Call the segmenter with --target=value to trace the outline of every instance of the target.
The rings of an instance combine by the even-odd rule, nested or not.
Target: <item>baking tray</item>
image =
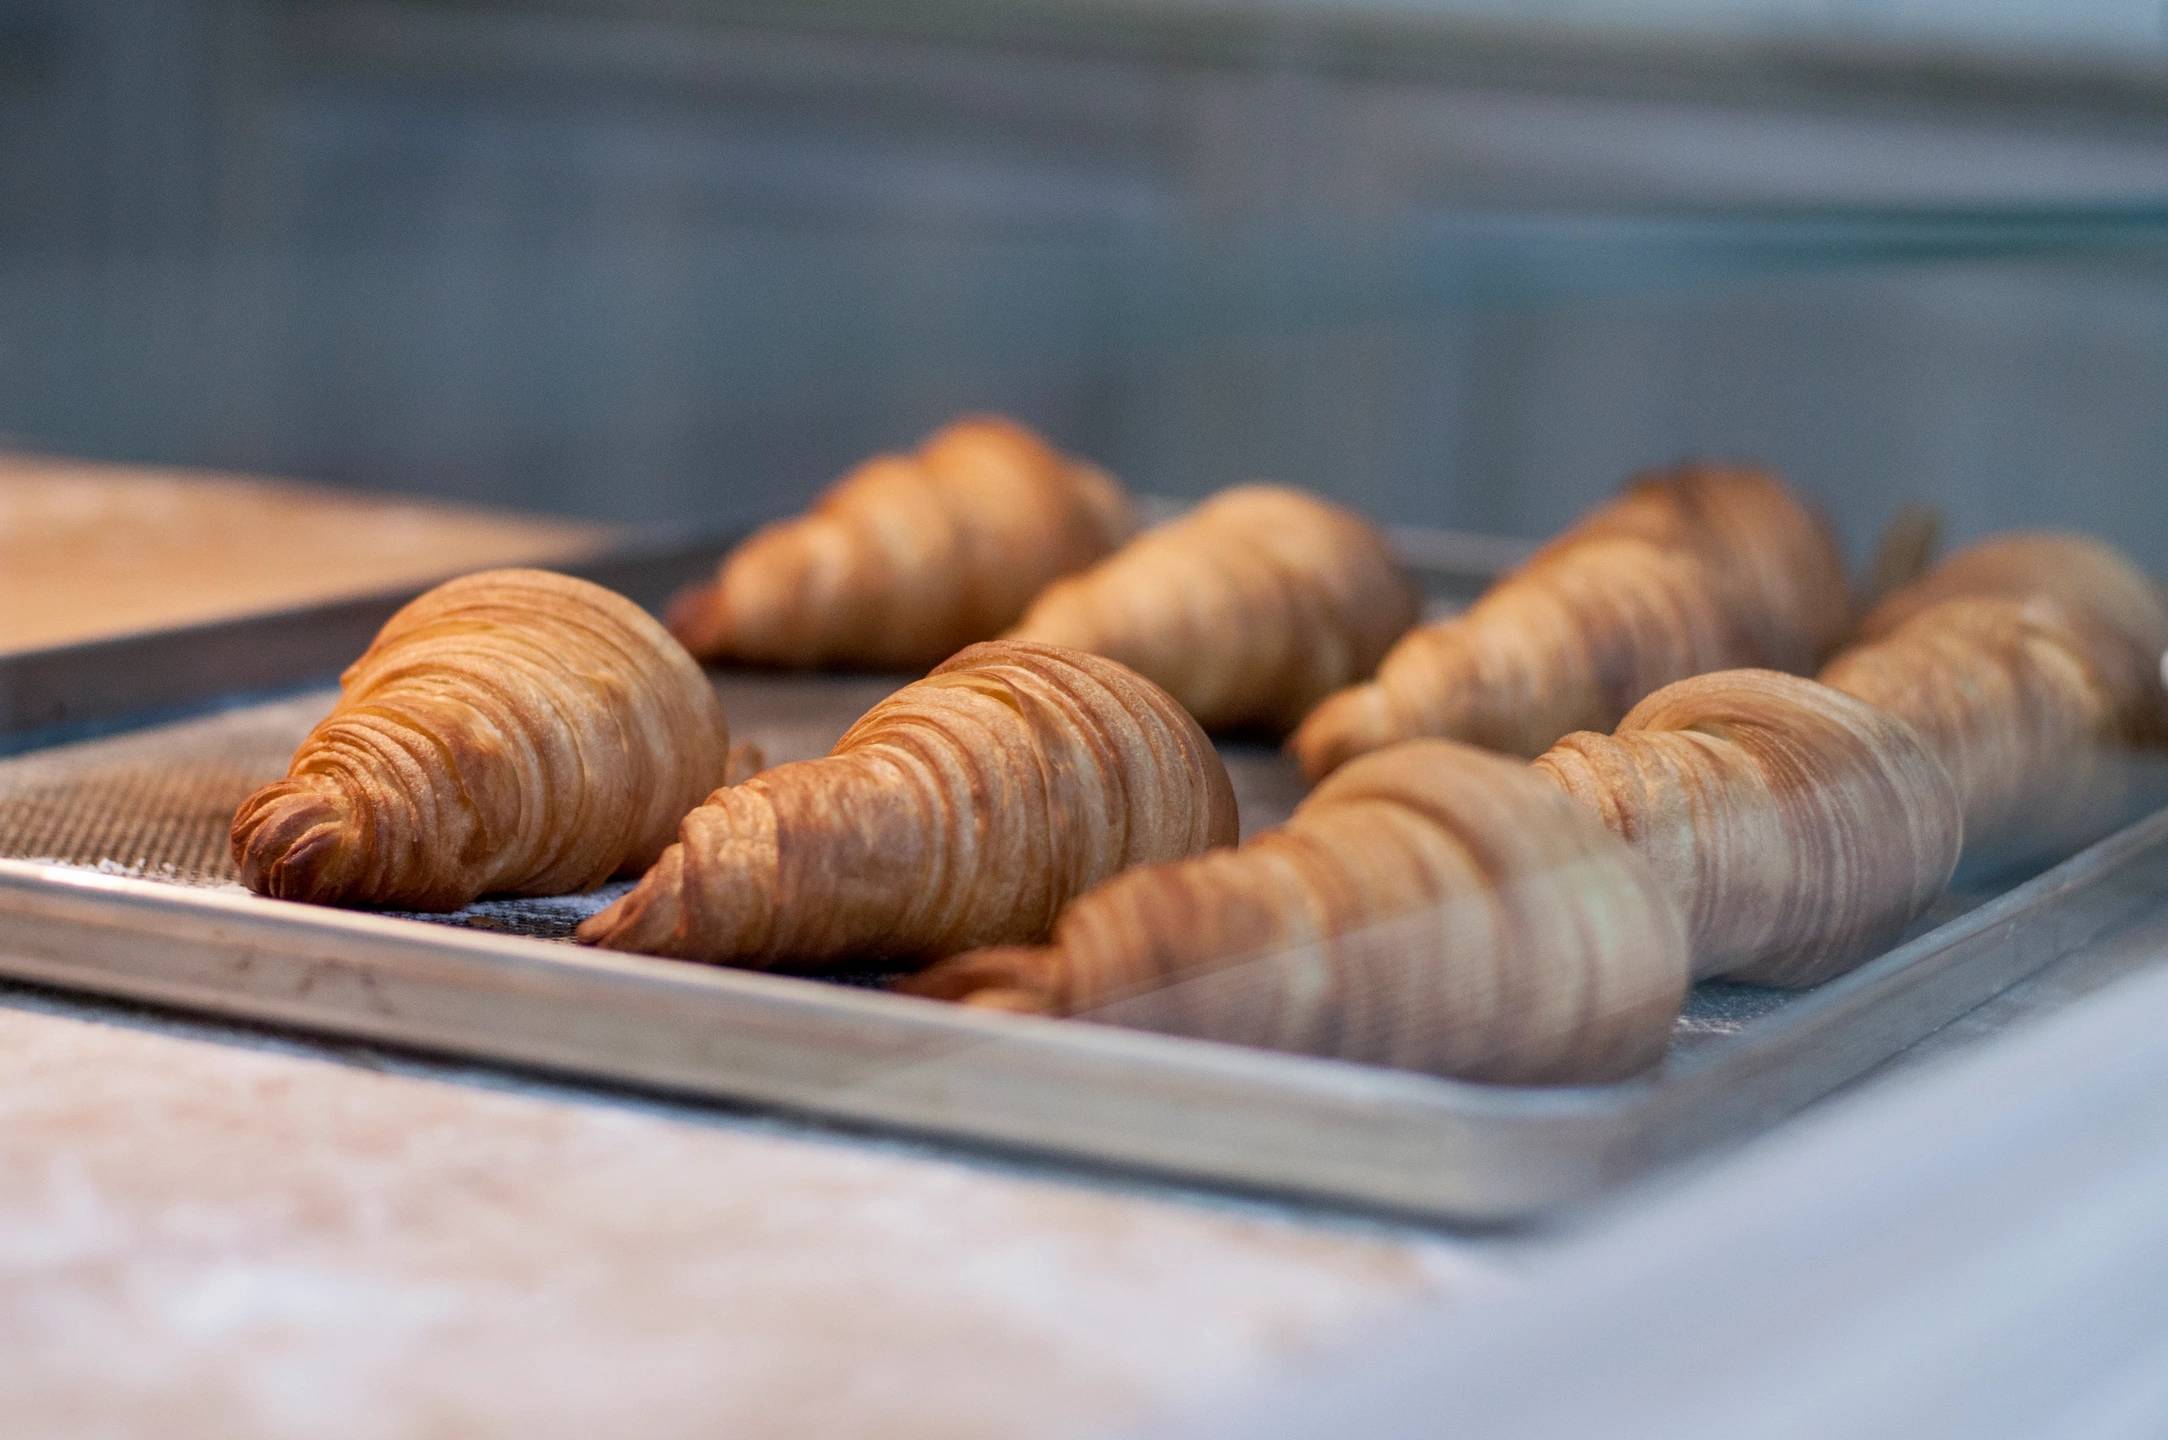
[[[322,684],[361,644],[313,608],[166,634],[142,643],[0,658],[0,696],[29,677],[78,674],[101,702],[44,725],[0,764],[0,976],[687,1096],[757,1104],[1257,1190],[1459,1222],[1513,1220],[1584,1198],[1692,1150],[1752,1132],[1853,1079],[2022,979],[2135,919],[2168,892],[2168,810],[2145,815],[2070,858],[1966,876],[1902,946],[1805,995],[1714,983],[1697,987],[1662,1066],[1625,1084],[1557,1089],[1487,1086],[1068,1021],[976,1012],[838,983],[738,972],[577,948],[564,937],[616,890],[552,900],[483,902],[449,918],[354,913],[262,900],[233,886],[224,833],[238,799],[282,769],[294,743],[331,702]],[[760,741],[773,762],[818,753],[901,677],[717,674],[736,737]],[[1442,605],[1473,592],[1516,550],[1481,536],[1401,535],[1403,549]],[[584,567],[649,603],[711,558],[719,541],[649,543]],[[1278,822],[1302,793],[1293,768],[1268,747],[1224,745],[1249,833]],[[172,687],[106,673],[155,650]],[[266,697],[264,655],[310,686]],[[397,596],[354,603],[380,621]]]

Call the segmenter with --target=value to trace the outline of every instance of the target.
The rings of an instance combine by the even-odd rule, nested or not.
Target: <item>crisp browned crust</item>
[[[1962,803],[1967,845],[1993,847],[2020,836],[2051,838],[2079,829],[2109,801],[2116,775],[2110,756],[2125,743],[2123,719],[2129,708],[2116,695],[2113,642],[2051,601],[1984,597],[1946,599],[1917,610],[1878,637],[1841,653],[1822,671],[1823,682],[1899,716],[1920,733],[1951,774]]]
[[[2032,605],[2034,614],[2078,632],[2078,645],[2109,689],[2119,733],[2134,743],[2168,742],[2168,693],[2162,683],[2162,658],[2168,651],[2168,600],[2158,584],[2108,544],[2086,536],[2052,532],[2015,532],[1993,536],[1956,552],[1917,581],[1892,593],[1863,619],[1857,636],[1861,642],[1879,641],[1908,626],[1922,612],[1952,599],[2003,599]]]
[[[1775,477],[1762,471],[1694,466],[1638,478],[1616,499],[1546,546],[1462,615],[1412,630],[1386,655],[1374,680],[1328,697],[1301,725],[1290,743],[1308,774],[1317,779],[1357,755],[1412,736],[1442,736],[1530,758],[1570,731],[1607,729],[1640,699],[1668,682],[1737,665],[1806,672],[1839,641],[1850,618],[1840,558],[1825,524]]]
[[[1557,1082],[1617,1079],[1660,1057],[1688,983],[1687,943],[1680,915],[1641,858],[1522,764],[1446,741],[1415,741],[1392,747],[1345,767],[1310,796],[1285,826],[1234,849],[1123,874],[1069,906],[1047,947],[987,949],[946,961],[905,985],[913,993],[990,1008],[1085,1017],[1157,1030],[1492,1081]]]
[[[1041,938],[1068,900],[1128,866],[1183,857],[1235,839],[1236,809],[1224,766],[1193,720],[1164,692],[1113,661],[1037,643],[994,642],[971,647],[869,710],[822,759],[778,766],[713,796],[684,819],[680,835],[631,894],[581,927],[579,939],[608,947],[765,968],[814,968],[845,960],[924,960],[975,946]]]
[[[680,595],[669,610],[670,629],[699,657],[790,667],[848,666],[921,670],[973,642],[993,638],[1015,622],[1046,583],[1098,561],[1134,531],[1135,519],[1121,486],[1096,468],[1058,453],[1032,432],[1008,420],[981,417],[958,421],[933,434],[916,453],[870,459],[828,489],[809,512],[762,528],[724,559],[713,579]]]
[[[1418,595],[1375,528],[1354,513],[1287,486],[1247,485],[1222,492],[1180,519],[1150,531],[1094,567],[1049,586],[1009,635],[1070,646],[1117,659],[1169,690],[1209,731],[1250,725],[1285,732],[1327,694],[1370,675],[1387,649],[1417,619]]]
[[[1638,704],[1610,735],[1584,732],[1566,736],[1532,766],[1640,851],[1686,915],[1698,977],[1720,975],[1785,987],[1818,984],[1884,948],[1944,891],[1964,836],[1956,788],[1924,738],[1898,717],[1816,682],[1768,671],[1738,670],[1697,677],[1665,687]]]
[[[342,679],[339,703],[297,749],[287,777],[258,791],[239,808],[232,829],[233,851],[245,885],[266,895],[322,903],[446,911],[487,893],[554,894],[586,889],[620,872],[646,866],[667,843],[679,817],[724,778],[728,728],[715,694],[697,664],[656,622],[625,598],[587,582],[538,570],[480,572],[439,586],[399,610]]]

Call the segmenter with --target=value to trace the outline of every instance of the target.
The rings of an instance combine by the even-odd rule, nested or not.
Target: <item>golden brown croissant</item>
[[[1169,860],[1233,841],[1236,806],[1223,764],[1192,719],[1165,693],[1112,661],[1046,645],[995,641],[971,647],[866,712],[825,758],[777,766],[714,796],[684,819],[680,836],[630,894],[580,927],[580,940],[615,948],[752,966],[803,968],[856,959],[921,959],[978,945],[1040,938],[1068,899],[1129,865]]]
[[[1766,985],[1816,985],[1886,946],[1944,890],[1963,837],[1959,801],[1953,782],[1922,736],[1895,716],[1814,681],[1756,669],[1699,676],[1661,689],[1638,704],[1611,735],[1580,732],[1564,738],[1533,765],[1639,850],[1686,915],[1697,978],[1722,975]]]
[[[1450,742],[1417,740],[1350,763],[1309,796],[1285,826],[1230,850],[1122,874],[1069,906],[1047,947],[986,949],[946,960],[901,987],[921,995],[1010,1010],[1081,1016],[1162,1031],[1493,1081],[1599,1081],[1631,1074],[1661,1056],[1689,981],[1683,921],[1643,860],[1520,763]]]
[[[714,579],[679,596],[668,613],[671,630],[698,656],[792,667],[924,668],[972,642],[992,638],[1014,622],[1046,583],[1098,560],[1130,535],[1136,524],[1124,491],[1110,476],[1081,461],[1064,457],[1023,426],[993,417],[956,421],[930,437],[916,453],[870,459],[828,490],[809,513],[761,528],[723,560]]]
[[[728,739],[722,708],[699,666],[655,621],[626,599],[585,581],[530,569],[477,573],[436,587],[399,610],[342,679],[338,704],[297,749],[287,778],[260,789],[240,807],[232,827],[233,852],[244,884],[277,898],[426,910],[452,910],[486,893],[555,894],[584,889],[650,862],[668,842],[678,819],[724,777]]]
[[[1361,753],[1416,735],[1443,736],[1530,758],[1571,730],[1609,728],[1638,700],[1665,683],[1715,669],[1746,665],[1805,671],[1839,639],[1850,616],[1840,559],[1825,525],[1776,478],[1763,472],[1693,466],[1635,479],[1621,496],[1548,545],[1461,615],[1412,630],[1387,654],[1374,681],[1331,695],[1298,728],[1291,746],[1312,779]]]
[[[1822,682],[1897,715],[1919,732],[1950,773],[1963,805],[1966,844],[1991,847],[2020,834],[2060,836],[2084,823],[2104,799],[2105,759],[2121,742],[2128,708],[2115,693],[2115,638],[2070,617],[2051,601],[1983,597],[1947,599],[1915,610],[1879,637],[1842,652],[1822,671]]]
[[[1008,636],[1080,648],[1121,661],[1170,691],[1207,730],[1253,725],[1285,731],[1329,692],[1369,676],[1387,649],[1416,619],[1419,598],[1377,531],[1361,517],[1298,489],[1251,484],[1223,491],[1181,519],[1150,531],[1089,570],[1051,584]]]
[[[2047,602],[2091,637],[2091,651],[2113,693],[2120,727],[2127,738],[2140,743],[2168,740],[2168,694],[2162,683],[2162,656],[2168,649],[2168,599],[2157,584],[2110,545],[2078,534],[2019,532],[1992,537],[1956,552],[1920,579],[1891,594],[1861,621],[1857,639],[1868,642],[1889,635],[1925,608],[1956,598],[1993,598]]]

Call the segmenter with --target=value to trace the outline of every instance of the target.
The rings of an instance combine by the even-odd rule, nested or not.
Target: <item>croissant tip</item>
[[[625,918],[619,913],[630,897],[626,896],[581,922],[575,928],[573,938],[580,945],[598,948],[619,949],[637,948],[620,942],[628,927]]]
[[[609,949],[660,955],[682,955],[679,943],[680,906],[677,897],[682,877],[682,849],[672,845],[630,892],[575,927],[574,938],[580,944]]]
[[[663,616],[665,627],[690,653],[699,658],[711,658],[726,648],[725,627],[716,586],[711,582],[702,582],[682,588],[668,603]]]
[[[593,947],[628,950],[642,948],[633,942],[633,933],[638,927],[641,890],[637,888],[581,922],[575,927],[573,939],[579,944]]]
[[[1347,762],[1404,738],[1391,732],[1377,686],[1367,682],[1327,697],[1297,727],[1286,744],[1310,784],[1318,784]]]
[[[264,787],[249,797],[236,813],[230,835],[233,858],[244,886],[257,893],[280,899],[335,903],[341,897],[331,872],[344,849],[352,818],[344,791],[303,778],[288,778]]]
[[[1001,946],[973,951],[944,960],[923,971],[896,981],[891,988],[898,993],[1010,1013],[1057,1015],[1063,1012],[1057,985],[1059,969],[1055,947]]]

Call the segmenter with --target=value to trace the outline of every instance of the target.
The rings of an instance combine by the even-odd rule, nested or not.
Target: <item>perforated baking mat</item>
[[[1558,1090],[1484,1086],[1079,1023],[980,1013],[866,989],[585,950],[565,938],[622,887],[557,899],[485,901],[449,917],[363,914],[269,901],[239,891],[225,841],[232,812],[247,792],[276,775],[333,695],[322,688],[0,758],[0,975],[615,1083],[774,1106],[1256,1189],[1438,1218],[1495,1220],[1530,1214],[1591,1194],[1677,1154],[1757,1128],[1855,1077],[2026,976],[2090,945],[2168,895],[2168,811],[2140,818],[2077,856],[1970,877],[1897,950],[1803,996],[1724,984],[1699,987],[1658,1070],[1626,1084]],[[815,677],[736,673],[716,677],[736,737],[759,743],[771,763],[817,755],[902,676]],[[1248,833],[1280,822],[1302,793],[1294,768],[1268,746],[1223,746]]]
[[[336,694],[327,688],[105,739],[61,745],[0,761],[0,858],[89,869],[103,874],[240,893],[226,839],[231,818],[244,796],[281,773],[300,738],[329,708]],[[857,716],[907,680],[905,676],[718,675],[715,679],[736,739],[754,741],[770,764],[822,755]],[[621,881],[584,894],[559,897],[488,899],[451,914],[401,916],[414,920],[558,941],[629,887]],[[1304,791],[1300,776],[1286,758],[1263,744],[1221,745],[1236,792],[1245,836],[1284,822]],[[1674,1046],[1689,1048],[1722,1039],[1798,998],[1790,992],[1713,982],[1697,987],[1675,1030]],[[1913,929],[1919,935],[1966,913],[2042,867],[2036,865],[1953,890]],[[864,984],[866,977],[854,973],[838,983]]]
[[[68,866],[198,888],[239,888],[226,837],[235,809],[252,790],[285,773],[288,759],[309,728],[329,710],[337,692],[326,688],[108,738],[58,745],[0,761],[0,857]],[[854,719],[911,677],[747,675],[716,677],[734,739],[757,743],[769,765],[823,755]],[[628,887],[623,881],[587,894],[548,898],[487,900],[453,914],[410,918],[550,939],[566,939],[579,920],[601,908]],[[1246,746],[1227,751],[1246,832],[1284,820],[1303,790],[1293,767],[1264,747]]]

